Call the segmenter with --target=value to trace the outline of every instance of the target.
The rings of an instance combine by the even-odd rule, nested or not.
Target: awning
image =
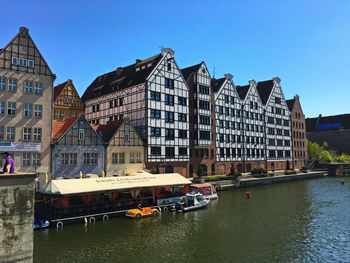
[[[191,184],[191,181],[177,173],[170,173],[166,174],[144,174],[132,176],[108,177],[77,179],[72,179],[52,180],[41,188],[40,192],[45,194],[66,195],[87,193],[119,190],[141,188],[149,188],[166,186],[187,185]]]

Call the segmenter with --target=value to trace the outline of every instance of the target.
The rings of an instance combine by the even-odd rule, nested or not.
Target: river
[[[62,230],[50,229],[34,232],[34,262],[65,262],[69,263],[78,262],[183,262],[346,262],[350,262],[350,178],[324,178],[220,192],[219,200],[211,202],[206,209],[185,214],[163,213],[160,217],[137,220],[126,218],[118,218],[85,226],[84,224],[65,226]],[[253,194],[250,200],[245,198],[244,191],[249,191]],[[346,181],[344,185],[340,184],[342,180]]]

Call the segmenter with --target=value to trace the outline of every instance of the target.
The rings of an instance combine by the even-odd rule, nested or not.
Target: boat
[[[189,193],[184,196],[181,201],[176,203],[175,208],[176,211],[181,212],[187,212],[196,210],[201,209],[206,207],[210,201],[209,199],[202,197],[204,196],[200,193],[193,194]]]
[[[33,226],[34,230],[44,229],[49,227],[50,225],[50,224],[49,220],[41,221],[43,220],[36,219],[34,220],[34,224]]]
[[[201,184],[191,184],[190,187],[190,192],[193,193],[201,193],[203,196],[204,197],[211,200],[215,200],[218,199],[218,195],[216,190],[212,184],[208,183],[203,183]]]
[[[128,217],[133,218],[139,219],[142,217],[152,216],[156,216],[160,215],[160,210],[159,210],[156,208],[147,207],[143,208],[140,205],[140,207],[133,209],[128,210],[125,215]]]

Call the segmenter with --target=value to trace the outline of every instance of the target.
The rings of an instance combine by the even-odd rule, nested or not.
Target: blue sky
[[[95,77],[118,67],[133,63],[136,58],[143,59],[158,53],[161,46],[174,48],[179,67],[186,67],[204,60],[212,74],[215,68],[215,77],[222,77],[224,73],[233,73],[236,85],[246,84],[251,78],[259,82],[279,75],[287,99],[299,93],[304,111],[307,117],[317,116],[320,112],[324,115],[349,113],[350,86],[349,81],[350,73],[350,0],[318,0],[254,1],[250,0],[234,1],[181,1],[123,1],[119,0],[99,1],[56,1],[38,0],[32,1],[0,0],[1,9],[0,38],[0,46],[4,46],[17,32],[20,26],[27,26],[34,40],[57,77],[55,84],[61,83],[69,78],[73,79],[77,89],[81,95]]]

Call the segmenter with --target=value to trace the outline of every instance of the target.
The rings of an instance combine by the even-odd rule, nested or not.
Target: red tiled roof
[[[55,141],[59,139],[76,121],[80,116],[74,116],[67,119],[63,121],[53,121],[53,125],[52,130],[53,141]]]
[[[57,98],[61,93],[66,86],[69,81],[68,79],[67,81],[54,87],[54,102],[55,102]]]
[[[118,120],[107,123],[109,124],[103,125],[93,125],[92,127],[97,133],[99,135],[103,142],[108,143],[112,138],[118,130],[121,127],[125,120],[124,119],[122,120]]]

